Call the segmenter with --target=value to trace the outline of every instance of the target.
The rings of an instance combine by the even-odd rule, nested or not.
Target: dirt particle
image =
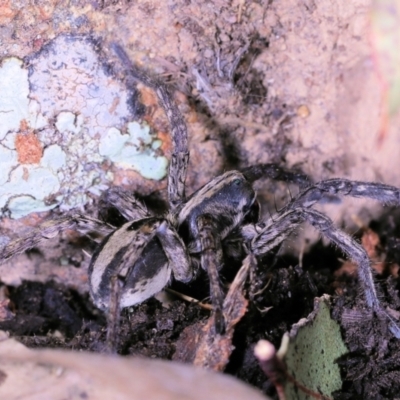
[[[114,114],[120,102],[120,99],[117,97],[115,97],[113,101],[109,110],[110,114]]]
[[[305,105],[301,105],[297,110],[297,115],[302,118],[306,118],[310,115],[310,111],[308,107]]]

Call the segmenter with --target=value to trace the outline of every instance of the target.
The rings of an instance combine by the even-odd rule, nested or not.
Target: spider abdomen
[[[114,277],[120,281],[120,307],[123,308],[140,303],[162,290],[167,284],[171,277],[171,267],[168,259],[157,235],[157,230],[162,223],[162,219],[152,218],[146,218],[132,222],[128,222],[105,238],[93,255],[89,268],[89,280],[92,297],[96,305],[103,310],[108,308],[112,289],[110,283]]]
[[[120,302],[120,307],[122,308],[143,302],[165,288],[171,279],[171,267],[158,238],[154,236],[144,249],[140,257],[137,261],[134,267],[125,279],[123,286],[123,291]]]

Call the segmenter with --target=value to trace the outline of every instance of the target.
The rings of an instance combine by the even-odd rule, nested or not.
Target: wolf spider
[[[335,244],[359,265],[358,273],[368,307],[387,320],[390,331],[396,338],[400,338],[400,329],[396,322],[380,304],[375,288],[369,259],[365,250],[357,241],[334,226],[330,218],[311,208],[318,202],[330,196],[346,196],[371,198],[386,204],[400,204],[400,190],[395,187],[378,183],[354,181],[339,178],[325,180],[313,184],[304,174],[287,171],[273,164],[262,164],[246,168],[241,171],[229,171],[215,178],[187,198],[185,194],[185,180],[189,157],[187,128],[184,120],[173,100],[168,87],[157,79],[148,76],[133,65],[121,47],[115,44],[112,48],[126,69],[127,85],[138,80],[155,91],[170,123],[173,145],[173,151],[168,174],[168,194],[169,212],[162,216],[152,216],[143,204],[131,195],[119,189],[110,190],[104,197],[107,203],[115,207],[128,222],[117,228],[100,221],[79,214],[69,215],[46,222],[34,230],[26,237],[13,241],[3,248],[0,261],[33,247],[43,239],[56,235],[63,229],[94,230],[106,235],[93,254],[89,268],[90,293],[96,306],[103,310],[108,310],[114,307],[116,312],[125,307],[140,303],[162,290],[172,278],[184,282],[194,280],[200,267],[208,273],[216,333],[222,333],[224,329],[223,291],[220,284],[219,273],[226,255],[231,251],[230,243],[239,239],[242,249],[248,254],[242,264],[249,270],[254,267],[257,260],[284,241],[299,224],[308,222]],[[259,207],[252,184],[262,177],[299,184],[300,193],[273,216],[259,216]]]

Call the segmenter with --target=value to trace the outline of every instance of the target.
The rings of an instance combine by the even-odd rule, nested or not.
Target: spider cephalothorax
[[[223,292],[219,280],[219,272],[230,249],[230,242],[239,242],[243,252],[248,254],[242,264],[250,269],[258,260],[284,240],[301,222],[308,222],[333,242],[351,258],[359,264],[359,278],[365,294],[367,305],[387,320],[391,331],[399,339],[400,331],[397,323],[381,305],[376,294],[368,256],[360,244],[343,232],[335,228],[328,217],[310,208],[317,202],[327,197],[341,195],[372,198],[384,203],[400,204],[400,189],[384,184],[352,181],[344,179],[331,179],[313,184],[304,174],[287,171],[273,164],[263,164],[249,167],[241,171],[229,171],[215,178],[187,198],[185,196],[185,179],[189,156],[186,125],[165,84],[145,74],[132,64],[120,46],[113,45],[114,51],[125,66],[128,85],[137,80],[154,89],[157,94],[170,122],[173,145],[173,150],[168,177],[168,192],[169,212],[163,216],[152,216],[138,200],[124,191],[117,189],[110,190],[104,197],[107,202],[118,210],[128,222],[118,228],[79,214],[66,216],[45,223],[26,237],[12,242],[3,249],[1,258],[5,259],[33,247],[42,239],[53,235],[63,229],[75,227],[100,231],[105,237],[94,253],[89,268],[90,291],[95,304],[103,310],[109,309],[111,303],[117,302],[117,309],[139,303],[154,295],[168,284],[172,277],[185,283],[195,278],[200,266],[208,273],[215,320],[216,331],[221,333],[224,329]],[[299,184],[300,193],[273,216],[259,216],[259,208],[252,182],[262,177]]]

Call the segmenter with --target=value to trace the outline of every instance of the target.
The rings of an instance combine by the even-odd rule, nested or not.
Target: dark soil
[[[258,276],[260,285],[269,284],[262,294],[255,297],[242,321],[237,325],[234,340],[235,348],[225,371],[260,388],[269,395],[274,396],[274,389],[262,372],[253,354],[254,345],[260,339],[266,339],[279,346],[282,334],[290,329],[292,324],[312,311],[314,298],[325,293],[334,294],[334,307],[332,315],[341,325],[343,334],[350,352],[338,360],[344,380],[343,390],[336,394],[335,399],[393,399],[400,390],[400,343],[388,332],[386,323],[365,309],[356,276],[347,274],[333,275],[343,263],[342,255],[318,242],[303,258],[301,268],[297,259],[286,256],[272,255],[263,261]],[[105,352],[106,332],[106,318],[92,304],[89,298],[53,282],[47,283],[25,282],[19,288],[8,288],[15,318],[0,323],[0,329],[5,330],[29,347],[52,347]],[[210,312],[177,298],[167,304],[151,299],[136,307],[126,309],[122,312],[118,346],[118,353],[126,355],[140,355],[168,359],[179,359],[179,339],[184,329],[207,319]],[[381,243],[380,249],[392,263],[400,263],[396,227],[391,223],[390,216],[371,226],[380,233]],[[382,302],[393,310],[400,310],[400,300],[398,294],[400,280],[387,273],[377,277]],[[208,283],[205,278],[201,278],[191,285],[174,284],[171,288],[199,299],[207,297]],[[273,307],[267,312],[261,312],[268,307]]]

